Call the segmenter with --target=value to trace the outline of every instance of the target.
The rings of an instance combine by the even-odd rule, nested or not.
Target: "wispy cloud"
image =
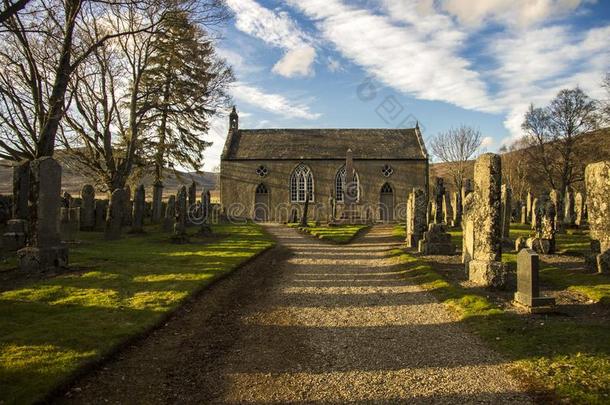
[[[297,118],[309,120],[314,120],[319,118],[322,114],[312,112],[308,105],[299,101],[290,100],[282,95],[273,93],[268,93],[259,88],[242,82],[239,82],[232,86],[231,94],[237,100],[241,102],[275,114],[285,118]]]
[[[284,50],[285,54],[273,68],[273,72],[286,77],[305,76],[313,75],[313,64],[315,60],[315,49],[312,45],[313,41],[311,37],[301,30],[292,18],[285,12],[276,12],[262,6],[254,0],[226,0],[229,6],[235,14],[235,27],[245,33],[261,40],[270,45]]]

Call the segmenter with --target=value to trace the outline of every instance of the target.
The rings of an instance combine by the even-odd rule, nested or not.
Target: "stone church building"
[[[265,129],[247,130],[239,128],[238,115],[234,108],[230,116],[230,128],[221,158],[220,195],[222,209],[228,217],[246,218],[262,221],[285,222],[300,216],[309,195],[309,219],[324,222],[345,217],[347,211],[346,180],[346,156],[353,155],[347,167],[353,166],[354,201],[349,212],[355,212],[355,219],[375,221],[393,221],[404,219],[407,196],[414,186],[428,190],[428,155],[418,126],[408,129]]]

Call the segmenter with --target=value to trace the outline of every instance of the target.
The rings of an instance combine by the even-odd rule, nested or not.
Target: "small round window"
[[[387,164],[383,166],[382,171],[383,175],[386,177],[388,177],[392,175],[393,173],[393,168],[389,165]]]
[[[256,173],[261,177],[265,177],[268,173],[268,170],[263,164],[256,169]]]

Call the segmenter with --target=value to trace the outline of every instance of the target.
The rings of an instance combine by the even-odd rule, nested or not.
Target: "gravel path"
[[[208,290],[152,335],[122,353],[100,370],[77,382],[58,402],[98,403],[106,401],[112,403],[499,403],[526,403],[531,401],[522,388],[508,373],[505,362],[464,329],[431,295],[401,278],[394,260],[386,252],[394,246],[390,228],[376,227],[348,246],[330,245],[279,226],[269,226],[268,230],[280,241],[277,247]]]

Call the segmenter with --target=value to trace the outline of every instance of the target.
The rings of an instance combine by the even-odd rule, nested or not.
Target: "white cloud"
[[[591,1],[585,0],[486,0],[482,1],[466,0],[446,0],[441,3],[443,9],[453,15],[463,24],[474,27],[479,26],[486,21],[495,21],[507,25],[512,25],[524,27],[545,21],[551,18],[562,17],[572,12],[585,3],[591,3]]]
[[[275,73],[285,77],[308,76],[313,76],[313,63],[315,59],[316,53],[315,49],[308,45],[306,45],[287,52],[282,59],[275,64],[272,70]]]
[[[264,7],[253,0],[227,0],[227,4],[235,14],[236,28],[247,34],[260,39],[268,44],[285,50],[285,56],[273,67],[273,72],[288,77],[314,75],[313,64],[315,60],[315,51],[312,38],[300,29],[293,19],[285,12],[275,12]]]
[[[384,83],[394,88],[422,99],[445,101],[461,107],[486,111],[498,111],[497,107],[488,98],[485,84],[478,73],[472,70],[469,61],[457,55],[464,34],[452,27],[451,20],[445,17],[430,16],[422,19],[423,23],[419,25],[411,23],[407,7],[402,8],[393,7],[393,16],[383,16],[366,10],[348,6],[337,0],[288,0],[291,4],[316,21],[318,28],[326,40],[332,43],[347,58],[362,66]],[[402,21],[409,23],[399,25],[395,23],[402,17]]]
[[[266,93],[262,90],[258,88],[245,83],[239,82],[232,86],[231,93],[234,98],[239,101],[259,108],[285,118],[297,118],[310,120],[314,120],[320,117],[321,113],[315,113],[310,110],[310,107],[302,102],[290,100],[280,94]]]
[[[494,143],[494,139],[492,137],[488,136],[486,137],[484,137],[481,142],[481,148],[484,149],[491,147]]]

